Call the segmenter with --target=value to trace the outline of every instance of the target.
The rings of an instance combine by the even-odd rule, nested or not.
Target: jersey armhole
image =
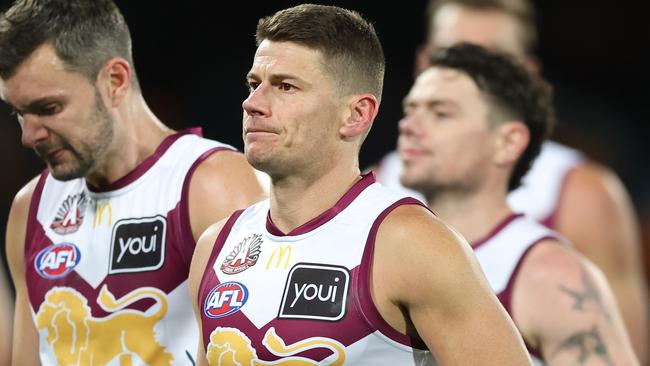
[[[361,262],[359,268],[359,275],[354,286],[357,292],[355,298],[355,305],[362,316],[371,329],[373,329],[380,333],[388,341],[394,346],[402,347],[409,347],[414,349],[423,351],[428,350],[427,346],[421,339],[408,336],[395,329],[389,325],[379,312],[372,298],[370,282],[372,265],[376,236],[380,225],[389,213],[399,206],[415,204],[428,209],[421,201],[411,197],[406,197],[397,201],[385,209],[375,220],[370,230]]]
[[[180,199],[178,203],[179,211],[179,215],[178,219],[179,225],[177,225],[173,232],[177,239],[176,243],[180,243],[181,247],[179,249],[181,253],[186,253],[185,260],[188,265],[191,261],[191,257],[196,244],[193,234],[191,224],[189,206],[189,192],[191,180],[194,173],[200,164],[215,153],[222,151],[233,151],[226,147],[220,146],[209,149],[198,157],[187,172],[184,180]]]
[[[512,297],[515,283],[518,277],[522,264],[529,254],[531,250],[543,241],[549,239],[557,240],[556,237],[549,235],[544,235],[534,242],[523,252],[509,278],[506,287],[497,296],[500,301],[507,312],[513,319],[514,323],[514,317],[512,313]],[[524,339],[523,339],[528,352],[533,356],[542,359],[542,354],[540,350],[532,346]]]

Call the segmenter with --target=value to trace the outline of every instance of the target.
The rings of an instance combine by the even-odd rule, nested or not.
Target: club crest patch
[[[63,243],[53,244],[41,250],[37,255],[34,261],[34,265],[37,272],[43,277],[49,279],[53,279],[63,277],[72,271],[80,262],[81,256],[79,248],[74,243],[64,242]]]
[[[227,256],[220,268],[223,273],[231,275],[242,272],[256,264],[259,258],[261,252],[262,238],[261,234],[254,234],[244,239],[238,244],[235,247]]]
[[[60,235],[70,234],[76,232],[82,224],[84,220],[85,212],[88,200],[84,192],[68,196],[60,206],[54,219],[50,226],[53,231]]]

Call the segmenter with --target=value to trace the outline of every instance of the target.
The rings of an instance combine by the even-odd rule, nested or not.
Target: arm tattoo
[[[585,303],[593,302],[598,310],[604,315],[605,319],[610,320],[610,317],[604,306],[596,287],[592,280],[583,267],[581,272],[584,290],[575,290],[560,284],[559,286],[560,290],[572,297],[575,302],[572,309],[582,312],[585,311]]]
[[[609,356],[605,345],[600,335],[596,326],[594,326],[592,330],[579,332],[572,335],[562,342],[558,347],[552,356],[552,357],[565,350],[574,349],[578,349],[579,353],[577,361],[578,366],[586,364],[590,357],[594,356],[599,358],[603,361],[605,365],[614,366],[614,364]]]

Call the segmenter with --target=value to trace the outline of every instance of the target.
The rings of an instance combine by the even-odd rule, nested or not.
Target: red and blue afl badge
[[[63,277],[72,271],[80,262],[81,256],[80,251],[74,243],[64,242],[63,243],[53,244],[40,251],[36,257],[34,263],[35,268],[42,277],[49,279],[53,279]]]
[[[246,302],[248,298],[248,290],[244,285],[238,282],[225,282],[213,288],[208,295],[204,304],[204,312],[207,317],[212,318],[219,318],[227,316],[239,311]]]

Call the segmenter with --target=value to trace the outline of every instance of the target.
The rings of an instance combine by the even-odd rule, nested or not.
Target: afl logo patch
[[[204,305],[204,312],[207,317],[212,318],[221,318],[232,314],[240,310],[243,305],[247,302],[248,296],[248,290],[244,285],[238,282],[226,282],[217,286],[211,290],[206,299]]]
[[[244,271],[257,263],[261,251],[262,237],[260,234],[253,234],[240,242],[228,255],[220,267],[221,271],[225,274],[236,274]]]
[[[81,255],[79,249],[75,244],[67,242],[50,245],[39,252],[34,262],[35,268],[42,277],[49,279],[64,277],[69,273],[80,263]]]
[[[83,223],[86,208],[88,200],[87,199],[84,192],[77,194],[68,196],[60,206],[54,219],[50,226],[50,228],[58,234],[63,235],[76,232]]]

